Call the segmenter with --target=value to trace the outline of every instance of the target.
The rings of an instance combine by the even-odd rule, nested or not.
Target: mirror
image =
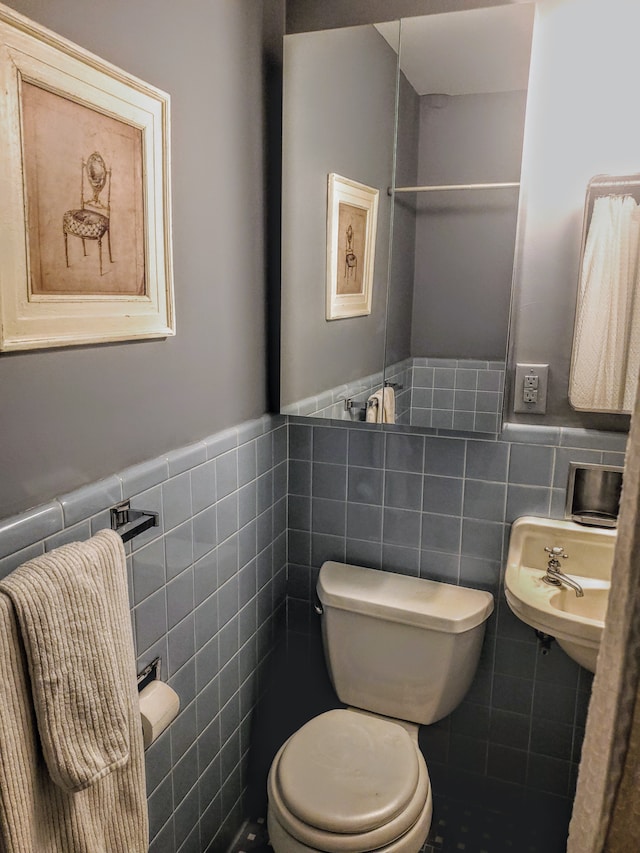
[[[283,237],[281,309],[281,412],[339,419],[352,413],[345,409],[345,398],[370,393],[383,382],[389,245],[392,204],[386,188],[392,184],[399,23],[387,42],[372,25],[284,36],[282,227]],[[370,311],[354,316],[327,320],[326,277],[328,253],[328,190],[330,174],[378,191]],[[337,262],[340,272],[349,266]]]
[[[367,418],[366,401],[386,383],[395,389],[395,422],[429,428],[494,433],[500,429],[528,69],[534,4],[521,4],[405,19],[388,24],[285,36],[284,74],[281,410],[285,413],[354,420]],[[379,190],[371,314],[327,321],[324,277],[327,264],[327,180],[332,172]]]
[[[385,376],[398,387],[398,421],[416,426],[495,433],[501,428],[504,378],[524,127],[534,4],[520,4],[402,20],[396,180]]]
[[[640,229],[640,175],[616,176],[601,175],[593,178],[589,183],[586,194],[579,278],[569,386],[569,402],[578,411],[630,414],[633,409],[640,363],[640,299],[638,292]]]

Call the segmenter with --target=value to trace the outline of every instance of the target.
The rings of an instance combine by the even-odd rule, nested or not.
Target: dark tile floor
[[[559,838],[557,823],[553,820],[548,820],[538,812],[529,818],[517,813],[500,813],[478,806],[471,806],[449,799],[435,798],[433,820],[424,853],[440,852],[445,853],[565,853],[566,845]]]
[[[556,828],[549,825],[539,813],[528,820],[515,814],[502,814],[484,809],[479,806],[470,806],[449,799],[435,798],[433,819],[429,835],[420,853],[565,853],[565,844],[558,841]],[[248,821],[229,853],[271,853],[265,821],[261,819],[257,821]]]
[[[250,820],[244,825],[242,829],[228,853],[272,853],[272,849],[269,843],[268,835],[266,825],[266,820],[261,818],[257,820]]]

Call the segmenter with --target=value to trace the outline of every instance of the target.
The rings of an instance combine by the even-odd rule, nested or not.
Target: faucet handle
[[[544,551],[551,554],[552,558],[562,557],[567,559],[568,555],[564,552],[564,548],[561,546],[553,546],[555,547],[544,546]]]

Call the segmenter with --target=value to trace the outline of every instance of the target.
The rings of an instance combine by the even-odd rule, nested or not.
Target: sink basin
[[[579,664],[594,673],[606,615],[616,537],[616,530],[585,526],[569,521],[522,516],[513,523],[511,531],[505,576],[505,595],[509,606],[515,615],[528,625],[555,638],[562,649]],[[543,581],[549,557],[544,547],[562,547],[567,556],[561,559],[561,571],[579,583],[584,592],[584,597],[577,597],[573,588],[550,586]]]

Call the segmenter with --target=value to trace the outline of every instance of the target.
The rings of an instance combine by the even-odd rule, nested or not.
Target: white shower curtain
[[[636,298],[638,287],[638,252],[640,233],[640,209],[631,196],[611,196],[600,197],[595,200],[584,252],[580,283],[570,386],[570,401],[576,408],[597,411],[632,411],[640,359],[640,297]]]
[[[599,655],[587,722],[573,813],[571,821],[567,853],[638,853],[640,849],[640,450],[640,401],[637,396],[627,451],[618,535],[614,559],[612,583],[604,634]]]

